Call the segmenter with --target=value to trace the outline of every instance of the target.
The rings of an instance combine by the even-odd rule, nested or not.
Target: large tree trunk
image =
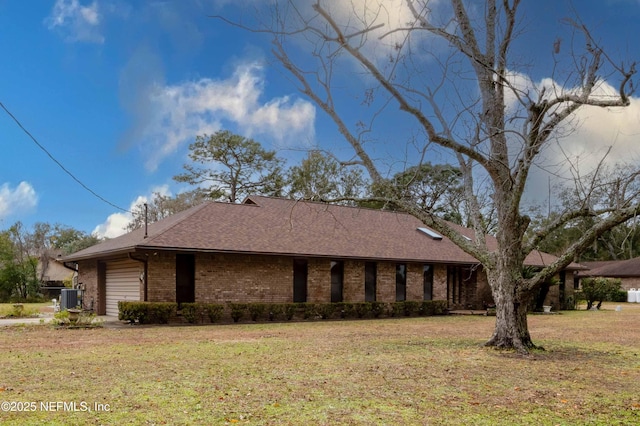
[[[531,349],[538,348],[532,341],[528,329],[527,318],[528,302],[522,299],[505,289],[501,288],[494,292],[494,298],[499,298],[500,301],[496,300],[496,320],[494,332],[490,340],[484,345],[504,349],[514,349],[521,353],[527,353]]]
[[[496,321],[493,335],[485,345],[503,349],[514,349],[521,353],[528,353],[530,349],[537,348],[532,341],[528,330],[527,315],[529,304],[533,296],[533,290],[524,288],[523,270],[524,258],[519,250],[519,246],[513,240],[518,238],[521,233],[516,224],[506,227],[497,233],[503,243],[498,255],[496,269],[487,271],[487,276],[492,292],[496,306]]]

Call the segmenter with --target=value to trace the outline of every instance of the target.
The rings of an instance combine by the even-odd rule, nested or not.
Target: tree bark
[[[508,274],[501,270],[499,275],[489,272],[488,276],[496,306],[496,320],[493,335],[484,345],[501,349],[513,349],[522,354],[528,354],[531,349],[543,349],[533,344],[528,328],[527,316],[529,303],[532,297],[532,292],[519,290],[517,285],[521,279],[521,271],[512,267]]]
[[[502,349],[514,349],[520,353],[527,354],[529,350],[538,348],[533,342],[529,333],[527,319],[528,301],[516,295],[501,287],[494,291],[494,298],[497,298],[496,303],[496,319],[495,328],[492,336],[484,345]]]

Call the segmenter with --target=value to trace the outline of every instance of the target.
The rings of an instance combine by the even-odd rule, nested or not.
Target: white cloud
[[[636,142],[640,134],[640,99],[631,97],[629,107],[621,107],[603,108],[588,106],[580,108],[564,130],[568,135],[560,139],[556,144],[552,144],[547,155],[549,161],[563,159],[565,155],[575,162],[579,162],[581,173],[586,173],[595,169],[608,150],[611,149],[606,160],[609,164],[626,162],[637,164],[640,159],[640,148]],[[595,96],[603,98],[616,96],[616,89],[606,83],[602,83],[595,92]]]
[[[292,99],[287,96],[274,98],[265,102],[261,101],[265,83],[262,66],[257,63],[241,64],[228,79],[218,80],[206,78],[174,85],[158,85],[148,92],[149,100],[147,105],[139,105],[135,108],[144,108],[146,112],[138,114],[144,118],[143,128],[130,133],[138,135],[150,146],[150,155],[146,165],[151,170],[155,169],[162,160],[176,151],[179,146],[194,140],[195,136],[202,134],[211,134],[223,128],[224,120],[236,126],[237,133],[247,137],[265,136],[281,146],[313,140],[314,134],[315,108],[310,102],[300,99]]]
[[[38,197],[32,185],[23,181],[14,189],[7,183],[0,185],[0,219],[13,215],[26,212],[32,209],[37,205]]]
[[[131,213],[127,212],[120,212],[109,215],[103,223],[95,227],[92,233],[96,235],[100,238],[113,238],[125,234],[127,225],[132,221],[133,217]],[[151,188],[148,195],[139,195],[132,201],[129,207],[129,211],[133,211],[136,207],[149,201],[149,200],[155,192],[165,196],[170,196],[171,194],[168,185],[162,185]]]
[[[595,171],[601,161],[610,167],[625,164],[637,167],[640,162],[640,147],[637,142],[640,135],[640,98],[631,97],[629,107],[609,108],[602,108],[590,106],[582,106],[560,131],[561,137],[549,143],[540,156],[539,169],[533,168],[528,185],[528,199],[535,201],[547,200],[549,179],[552,186],[558,184],[572,186],[574,177],[584,177]],[[615,88],[602,82],[595,92],[595,96],[606,97],[615,96]],[[550,88],[557,86],[549,81],[540,83]]]
[[[100,26],[102,18],[97,0],[94,0],[91,4],[84,6],[77,0],[57,0],[53,7],[50,16],[45,19],[45,23],[48,29],[53,30],[57,30],[64,34],[66,40],[74,42],[77,41],[81,42],[100,43],[104,43],[104,37],[100,31]]]

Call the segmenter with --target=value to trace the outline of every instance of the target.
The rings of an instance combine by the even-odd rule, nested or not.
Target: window
[[[434,276],[433,265],[425,264],[423,267],[423,286],[424,300],[433,300],[433,284]]]
[[[303,303],[307,301],[307,283],[308,267],[307,260],[303,259],[294,259],[293,264],[293,302],[298,303]]]
[[[344,263],[341,261],[331,261],[331,302],[335,303],[343,301],[343,289],[344,267]]]
[[[372,302],[376,301],[377,272],[377,266],[376,262],[365,262],[365,302]]]
[[[461,300],[462,278],[461,269],[460,267],[450,266],[447,271],[447,284],[448,299],[451,303],[455,304],[459,304]]]
[[[424,227],[418,227],[417,229],[430,237],[435,240],[442,240],[443,238],[443,236],[432,230]]]
[[[396,301],[406,301],[406,293],[407,271],[407,264],[396,264]]]

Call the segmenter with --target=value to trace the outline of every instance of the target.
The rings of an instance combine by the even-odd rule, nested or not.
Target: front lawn
[[[26,303],[22,304],[21,315],[24,317],[37,316],[42,313],[53,313],[53,302],[43,302],[41,303]],[[13,317],[16,313],[16,309],[13,303],[0,303],[0,318],[9,317]]]
[[[0,327],[0,401],[10,402],[15,410],[29,404],[30,412],[0,412],[0,423],[12,425],[37,424],[136,424],[367,425],[503,425],[638,424],[640,418],[640,305],[622,304],[622,311],[616,313],[614,305],[605,305],[606,310],[566,312],[561,315],[531,315],[529,319],[533,340],[547,348],[528,357],[481,347],[492,332],[494,317],[460,316],[370,320],[198,326],[130,326],[115,328],[65,330],[42,326]]]

